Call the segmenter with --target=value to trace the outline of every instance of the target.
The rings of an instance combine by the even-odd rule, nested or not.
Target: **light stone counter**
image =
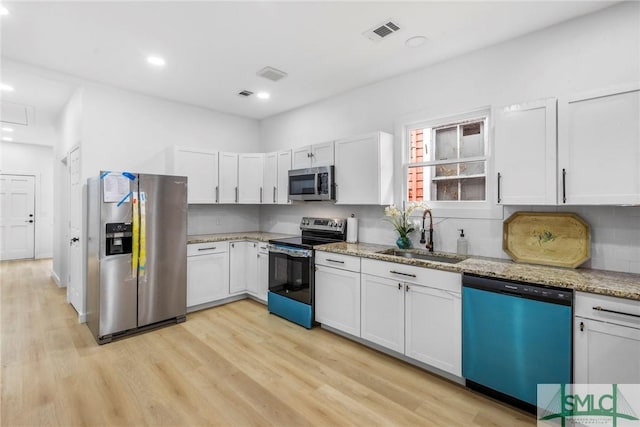
[[[187,238],[188,244],[217,242],[221,241],[242,240],[252,240],[264,242],[267,242],[272,239],[295,237],[294,235],[275,233],[261,232],[256,231],[252,232],[242,232],[222,233],[212,234],[190,235]]]
[[[640,275],[599,270],[550,267],[518,263],[508,260],[471,256],[455,264],[407,258],[377,253],[394,247],[384,245],[361,243],[352,244],[340,242],[320,246],[315,249],[319,250],[379,260],[455,272],[468,273],[491,277],[506,279],[573,289],[575,290],[636,300],[640,300]],[[456,257],[456,254],[434,253],[434,255]]]

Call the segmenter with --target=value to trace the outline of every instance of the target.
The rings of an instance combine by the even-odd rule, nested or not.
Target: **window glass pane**
[[[480,201],[485,200],[485,178],[483,177],[481,178],[474,178],[464,179],[460,180],[461,184],[461,196],[460,200],[475,201]]]
[[[465,176],[483,174],[485,173],[485,161],[480,161],[476,162],[468,162],[459,164],[460,172],[459,176]]]
[[[438,177],[449,176],[457,176],[458,174],[458,168],[457,164],[449,164],[445,165],[440,165],[436,166],[436,176]]]
[[[429,173],[429,168],[421,167],[408,167],[408,201],[418,201],[429,200],[428,190],[426,195],[425,193],[424,184],[424,179],[425,173]],[[429,177],[426,178],[428,183],[430,181]]]
[[[429,160],[428,155],[428,151],[430,136],[430,129],[412,129],[410,135],[409,159],[409,163],[417,163],[427,161]]]
[[[435,133],[435,160],[458,159],[457,135],[458,133],[457,126],[447,128],[437,129]]]
[[[460,148],[460,157],[462,158],[467,157],[484,156],[484,122],[476,122],[468,124],[462,126],[462,134]]]
[[[435,195],[435,200],[440,200],[445,201],[458,200],[458,184],[459,180],[448,180],[444,181],[433,181],[433,187]]]

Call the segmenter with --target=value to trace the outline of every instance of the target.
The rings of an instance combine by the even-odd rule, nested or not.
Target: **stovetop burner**
[[[300,228],[302,231],[302,236],[287,238],[270,240],[269,243],[274,244],[278,244],[307,249],[312,249],[317,246],[329,243],[340,242],[346,240],[346,219],[303,217],[300,224]]]

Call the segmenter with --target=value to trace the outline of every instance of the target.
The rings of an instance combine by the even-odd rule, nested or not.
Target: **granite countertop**
[[[455,272],[476,274],[486,276],[573,289],[577,291],[587,292],[631,299],[640,300],[640,274],[635,274],[578,268],[574,269],[542,266],[519,263],[503,259],[477,257],[475,256],[467,257],[462,261],[454,264],[401,257],[377,253],[384,250],[393,248],[392,246],[375,244],[359,243],[352,244],[344,242],[323,245],[315,249],[331,252],[379,260]],[[456,254],[433,253],[440,256],[456,257]]]
[[[295,237],[294,235],[253,231],[248,232],[240,232],[222,233],[212,234],[190,235],[187,238],[187,244],[204,243],[208,243],[221,241],[240,240],[252,240],[264,242],[267,242],[272,239]]]

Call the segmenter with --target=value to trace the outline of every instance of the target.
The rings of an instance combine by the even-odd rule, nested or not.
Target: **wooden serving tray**
[[[503,222],[503,249],[516,262],[576,268],[590,258],[590,226],[576,214],[570,213],[522,212],[516,212]]]

